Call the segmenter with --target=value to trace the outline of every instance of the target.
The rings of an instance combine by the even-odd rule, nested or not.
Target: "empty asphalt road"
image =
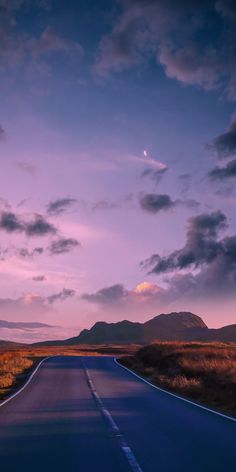
[[[2,472],[22,471],[27,472],[66,472],[116,472],[120,471],[153,472],[230,472],[236,469],[236,423],[170,396],[149,386],[115,363],[111,357],[55,357],[45,361],[25,389],[9,402],[0,408],[0,467]]]

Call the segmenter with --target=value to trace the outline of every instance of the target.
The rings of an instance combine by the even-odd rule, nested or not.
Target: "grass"
[[[26,381],[31,372],[42,359],[48,356],[59,355],[81,356],[92,355],[109,355],[132,354],[137,350],[137,346],[133,345],[126,346],[114,345],[103,345],[95,346],[82,345],[78,346],[43,347],[25,347],[0,348],[0,400],[2,400]]]
[[[236,345],[219,343],[200,343],[192,342],[188,343],[180,342],[158,342],[141,348],[133,355],[124,357],[120,359],[121,363],[132,369],[145,377],[155,384],[163,388],[199,402],[229,414],[236,416]]]
[[[30,370],[34,364],[33,360],[28,357],[24,352],[12,351],[6,351],[0,353],[0,398],[7,394],[14,385],[16,383],[16,379],[20,379],[20,376],[25,372]]]

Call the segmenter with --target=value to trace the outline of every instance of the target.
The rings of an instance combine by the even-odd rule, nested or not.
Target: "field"
[[[132,354],[137,350],[137,346],[133,345],[127,346],[112,345],[88,346],[71,346],[52,347],[30,347],[10,348],[0,348],[0,400],[2,400],[25,382],[31,372],[42,359],[48,356],[59,355],[68,355],[72,356],[87,355],[109,355]]]
[[[163,388],[202,403],[229,414],[236,416],[236,345],[219,343],[197,343],[193,342],[189,343],[179,342],[159,342],[141,348],[133,355],[124,357],[120,359],[121,363],[145,377],[155,384]]]

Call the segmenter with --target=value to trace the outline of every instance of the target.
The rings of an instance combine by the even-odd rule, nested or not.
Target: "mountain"
[[[13,341],[1,340],[0,338],[0,349],[3,348],[5,348],[16,347],[21,345],[21,343],[11,342]]]
[[[204,341],[209,341],[230,342],[236,342],[236,324],[232,324],[234,325],[229,325],[221,328],[215,329],[209,329],[205,332],[202,332],[200,336],[199,335],[199,340]]]
[[[65,345],[88,344],[144,344],[152,342],[156,340],[173,340],[192,341],[196,340],[203,341],[218,341],[227,342],[231,341],[236,342],[236,325],[227,326],[219,329],[209,329],[202,319],[198,316],[189,312],[183,312],[175,313],[161,314],[151,319],[144,323],[133,322],[125,320],[117,323],[98,322],[90,329],[84,329],[78,336],[60,341],[48,341],[36,344],[39,345]]]
[[[207,330],[207,326],[200,317],[189,312],[185,312],[175,313],[163,314],[157,316],[143,324],[144,339],[148,342],[158,338],[160,340],[186,340],[190,337],[195,336],[199,332]]]
[[[34,322],[11,322],[4,320],[0,320],[0,330],[1,328],[14,329],[35,329],[48,328],[52,328],[52,326],[44,323]]]

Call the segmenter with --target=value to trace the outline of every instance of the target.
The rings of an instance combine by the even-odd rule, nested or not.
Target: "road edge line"
[[[236,418],[226,415],[217,411],[194,402],[186,398],[179,396],[178,395],[163,389],[153,384],[127,367],[118,362],[117,358],[114,357],[113,359],[116,364],[129,372],[142,381],[155,389],[160,391],[185,402],[204,410],[219,416],[231,421],[236,422]]]
[[[28,379],[24,385],[18,390],[0,403],[0,408],[4,405],[6,404],[21,393],[29,384],[43,363],[47,360],[54,357],[58,357],[56,356],[49,356],[43,359],[42,359],[33,371]]]

